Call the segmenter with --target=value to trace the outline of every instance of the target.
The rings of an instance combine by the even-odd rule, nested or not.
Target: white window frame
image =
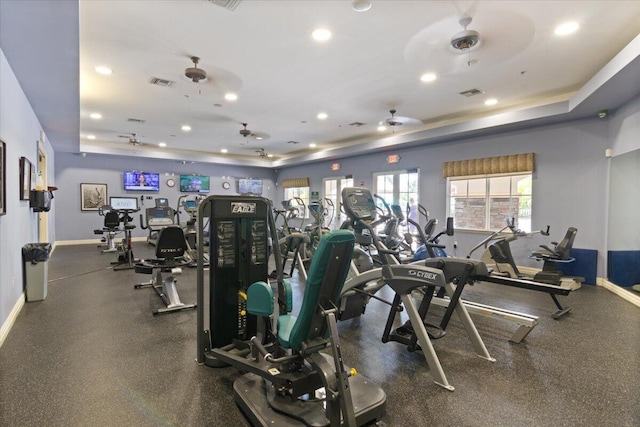
[[[294,187],[284,188],[284,196],[283,200],[289,200],[294,197],[298,197],[304,201],[305,206],[300,218],[308,219],[309,218],[307,209],[310,202],[310,187],[307,186],[303,187]]]
[[[533,176],[532,172],[526,172],[522,173],[495,174],[476,176],[465,176],[451,177],[447,178],[447,216],[453,216],[456,229],[485,232],[490,231],[494,231],[505,226],[510,215],[496,215],[492,218],[492,201],[498,198],[505,199],[524,198],[526,199],[518,203],[517,214],[524,213],[524,215],[513,215],[515,218],[515,226],[523,231],[527,232],[531,232],[531,215],[533,203]],[[484,196],[470,197],[477,199],[484,197],[484,227],[471,227],[467,224],[459,225],[459,218],[456,214],[455,203],[456,194],[452,194],[452,181],[467,181],[467,185],[470,180],[484,180],[485,184]],[[527,177],[531,180],[530,192],[516,193],[513,192],[514,186],[513,180],[509,186],[509,194],[504,193],[502,194],[491,193],[490,183],[492,178],[503,178],[508,176],[512,181],[515,177],[519,179]],[[521,204],[528,203],[528,209],[523,209]],[[468,195],[463,198],[469,199]]]
[[[416,205],[419,204],[420,184],[420,168],[414,168],[412,169],[406,169],[390,171],[378,172],[373,173],[373,192],[382,196],[389,205],[396,204],[400,205],[406,217],[406,203],[408,203],[412,197],[412,193],[414,196]],[[415,192],[408,191],[408,189],[400,189],[400,176],[404,174],[413,174],[416,173],[416,187]],[[378,190],[378,176],[392,176],[392,193],[385,192]],[[400,203],[401,195],[405,193],[406,202]],[[383,195],[392,194],[391,200]],[[383,211],[386,215],[386,210],[384,206],[380,206]],[[402,228],[402,232],[406,232],[406,230]],[[378,204],[377,198],[376,203]]]
[[[342,212],[341,207],[342,202],[341,197],[342,189],[346,187],[353,187],[353,176],[349,175],[348,176],[328,177],[323,178],[323,197],[331,199],[334,204],[335,210],[330,227],[332,229],[338,229],[346,219],[346,215]],[[331,194],[327,194],[327,185],[334,180],[337,193],[335,195]]]

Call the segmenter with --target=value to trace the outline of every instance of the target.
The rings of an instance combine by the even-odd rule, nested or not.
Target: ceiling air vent
[[[242,0],[206,0],[206,1],[215,5],[217,5],[226,9],[233,11],[238,7]]]
[[[163,87],[171,87],[173,86],[175,82],[173,81],[168,80],[155,77],[151,77],[149,81],[151,84],[156,85]]]
[[[286,143],[291,144],[295,144],[293,145],[300,143],[297,141],[289,141]]]
[[[145,123],[145,120],[143,119],[132,118],[128,118],[127,121],[130,122],[142,124]]]
[[[349,126],[360,127],[365,125],[365,123],[359,122],[352,122],[354,123],[350,123]]]
[[[485,91],[478,89],[474,89],[476,88],[468,90],[458,93],[466,97],[470,97],[482,94],[486,93],[485,92]]]

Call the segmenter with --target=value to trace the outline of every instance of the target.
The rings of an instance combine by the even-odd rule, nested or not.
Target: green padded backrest
[[[284,301],[286,313],[290,313],[292,311],[293,307],[293,293],[292,288],[289,281],[285,279],[283,279],[281,283],[282,287],[282,292],[284,293],[284,297],[285,301]],[[284,313],[279,313],[282,314],[286,314]]]
[[[247,290],[247,312],[254,315],[267,317],[273,314],[274,306],[274,296],[270,285],[262,281],[253,283]]]
[[[334,305],[338,305],[338,300],[349,269],[355,241],[355,235],[349,230],[334,230],[323,235],[313,255],[307,278],[301,309],[289,336],[288,345],[294,350],[299,350],[303,342],[328,335],[328,330],[324,316],[320,312],[319,305],[323,305],[326,309],[331,308],[330,300]]]

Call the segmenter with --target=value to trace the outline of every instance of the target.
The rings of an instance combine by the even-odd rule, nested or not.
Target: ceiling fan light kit
[[[371,2],[368,0],[355,0],[353,1],[352,2],[352,9],[357,12],[364,12],[369,10],[372,6]]]
[[[197,67],[198,61],[199,63],[199,58],[194,56],[195,57],[190,57],[194,64],[194,67],[189,68],[185,69],[185,76],[190,79],[195,83],[199,83],[202,80],[206,79],[207,74],[204,70]]]
[[[459,20],[460,25],[464,28],[464,30],[455,34],[452,38],[450,44],[453,49],[465,52],[470,49],[477,46],[480,41],[480,36],[478,32],[473,30],[468,30],[467,27],[472,22],[472,18],[468,16],[464,16]]]

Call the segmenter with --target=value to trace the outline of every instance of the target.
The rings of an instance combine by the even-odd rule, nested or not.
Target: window
[[[304,207],[300,207],[300,212],[301,218],[307,218],[308,216],[306,210],[310,200],[309,195],[309,187],[292,187],[284,189],[284,200],[290,200],[296,197],[300,198],[304,203]]]
[[[338,177],[336,178],[324,178],[324,197],[330,199],[334,205],[334,211],[329,228],[336,229],[346,220],[346,216],[340,209],[342,201],[341,196],[342,189],[348,187],[353,187],[353,177]]]
[[[408,204],[415,208],[419,202],[419,190],[418,186],[419,180],[419,169],[412,169],[410,170],[402,170],[390,172],[374,173],[374,193],[385,199],[388,205],[396,204],[400,206],[404,214],[406,214],[406,208]],[[386,214],[386,209],[376,198],[376,202]],[[404,233],[408,230],[403,229],[399,230]],[[414,220],[419,221],[416,216]]]
[[[532,176],[530,172],[526,174],[502,175],[469,178],[461,177],[449,178],[449,215],[454,217],[455,228],[475,230],[495,230],[505,227],[507,219],[514,217],[515,221],[515,226],[527,232],[531,232],[532,184]]]

